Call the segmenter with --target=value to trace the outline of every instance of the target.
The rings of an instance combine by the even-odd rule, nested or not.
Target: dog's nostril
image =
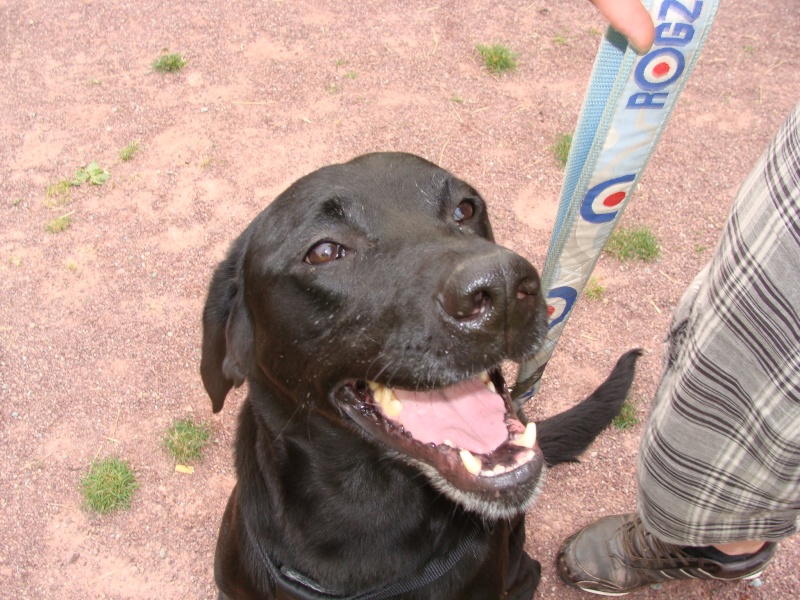
[[[458,319],[464,320],[468,320],[479,317],[492,309],[492,297],[490,292],[486,290],[479,290],[475,292],[459,293],[442,297],[441,300],[447,312]]]
[[[521,281],[517,289],[516,296],[518,300],[523,300],[528,297],[536,296],[539,292],[539,283],[538,279],[527,278]]]
[[[491,305],[491,297],[489,293],[485,291],[479,291],[473,295],[472,302],[473,300],[473,309],[470,316],[475,316],[484,313],[490,309]]]

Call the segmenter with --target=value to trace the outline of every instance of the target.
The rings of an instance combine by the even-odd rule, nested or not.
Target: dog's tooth
[[[517,466],[525,464],[533,460],[535,456],[533,450],[529,449],[523,452],[515,457],[515,462]]]
[[[535,423],[531,422],[526,425],[525,432],[511,441],[512,444],[525,448],[532,449],[536,441],[536,427]]]
[[[373,395],[377,404],[383,408],[392,400],[393,393],[390,389],[385,387],[381,385],[373,391]]]
[[[382,409],[388,418],[393,419],[397,417],[402,412],[403,408],[402,402],[401,402],[395,398],[390,398],[383,406],[382,404]]]
[[[455,444],[450,440],[449,439],[445,439],[444,441],[443,439],[443,444],[452,447],[450,448],[455,448]]]
[[[501,464],[496,464],[491,470],[485,469],[481,471],[481,476],[488,477],[495,477],[506,473],[509,469],[505,466]]]
[[[392,389],[376,382],[368,381],[368,384],[372,392],[375,403],[381,408],[383,412],[388,418],[393,419],[397,417],[403,409],[402,403],[398,399]]]
[[[382,406],[384,403],[384,399],[386,391],[383,386],[378,386],[373,389],[373,395],[374,399],[377,404]]]
[[[481,459],[475,456],[467,449],[462,449],[460,452],[460,457],[467,471],[472,475],[477,476],[480,474],[482,467],[482,463]]]
[[[479,374],[479,378],[486,386],[492,393],[497,393],[496,388],[491,380],[489,373],[486,371],[484,371]]]

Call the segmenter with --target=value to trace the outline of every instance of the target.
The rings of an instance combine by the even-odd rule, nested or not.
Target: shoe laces
[[[698,559],[685,553],[681,547],[661,541],[645,529],[640,519],[636,517],[623,525],[625,529],[622,536],[622,545],[625,553],[638,568],[662,569],[669,568],[682,568],[689,567],[692,562],[696,563]]]

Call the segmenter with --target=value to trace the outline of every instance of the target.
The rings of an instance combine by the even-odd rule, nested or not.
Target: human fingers
[[[631,45],[640,53],[647,52],[652,45],[654,38],[654,27],[652,19],[649,13],[639,0],[590,0],[607,20],[613,28],[626,37]]]

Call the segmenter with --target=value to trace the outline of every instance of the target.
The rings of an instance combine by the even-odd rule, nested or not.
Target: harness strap
[[[698,58],[715,16],[719,0],[642,0],[649,10],[655,25],[655,39],[652,49],[646,55],[638,56],[621,34],[609,27],[600,46],[573,139],[564,177],[559,205],[542,277],[542,287],[546,292],[549,315],[549,329],[543,345],[532,359],[522,364],[512,394],[519,407],[539,390],[541,376],[570,315],[578,295],[585,285],[604,246],[620,218],[666,125],[667,121]]]
[[[244,528],[251,544],[257,551],[270,576],[275,582],[277,586],[298,600],[387,600],[396,596],[416,590],[437,580],[448,572],[465,557],[477,537],[480,530],[478,524],[470,520],[467,533],[461,540],[455,550],[428,563],[418,572],[379,588],[353,595],[342,595],[327,589],[313,579],[285,565],[280,566],[273,561],[252,534],[246,524]]]

